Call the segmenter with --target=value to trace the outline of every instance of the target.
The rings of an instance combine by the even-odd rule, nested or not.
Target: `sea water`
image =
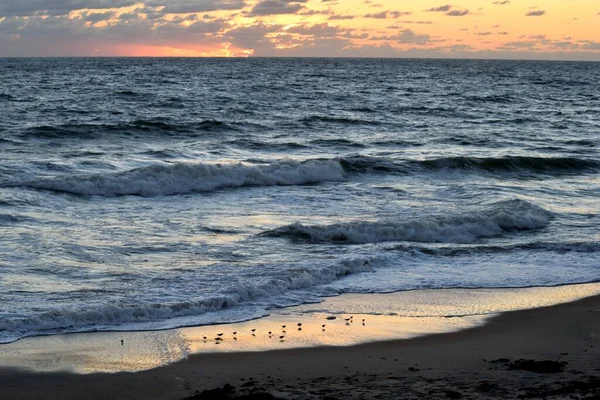
[[[416,289],[548,286],[594,281],[600,279],[600,69],[596,63],[431,60],[260,59],[0,59],[0,343],[28,336],[99,330],[143,330],[242,321],[264,316],[276,308],[316,302],[343,293],[381,293]]]

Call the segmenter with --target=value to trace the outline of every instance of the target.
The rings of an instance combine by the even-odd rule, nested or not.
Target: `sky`
[[[274,56],[293,57],[400,57],[589,60],[600,61],[600,0],[447,0],[272,0],[0,0],[0,57],[31,56],[141,56],[224,57]]]

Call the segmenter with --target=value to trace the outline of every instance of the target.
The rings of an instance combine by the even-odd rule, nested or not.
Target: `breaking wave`
[[[220,189],[250,186],[275,186],[300,185],[331,181],[345,180],[344,171],[337,161],[326,161],[316,160],[301,162],[289,160],[283,160],[267,165],[225,164],[203,164],[177,163],[165,165],[155,165],[117,173],[84,175],[70,175],[53,178],[39,179],[25,183],[24,187],[82,195],[114,196],[127,195],[154,196],[169,195],[211,191]]]
[[[450,216],[431,216],[409,220],[402,220],[342,223],[318,226],[297,223],[266,232],[262,235],[278,237],[295,237],[315,242],[374,243],[393,241],[402,241],[436,243],[472,243],[482,238],[498,236],[508,231],[541,229],[547,226],[551,218],[551,213],[536,205],[522,200],[510,200],[495,203],[477,212],[472,212]]]
[[[227,292],[208,298],[165,304],[106,304],[100,307],[93,307],[78,309],[60,309],[32,317],[11,320],[7,319],[0,320],[0,343],[8,343],[24,337],[48,334],[105,330],[114,330],[127,324],[150,324],[145,328],[150,329],[152,322],[167,321],[166,326],[173,328],[181,326],[176,323],[169,326],[168,321],[175,318],[199,316],[207,313],[242,305],[246,302],[261,299],[268,305],[270,299],[295,290],[309,289],[318,285],[328,284],[348,275],[373,270],[372,259],[360,257],[343,261],[320,268],[300,268],[292,269],[257,283],[251,283],[246,280],[233,285]],[[248,315],[246,319],[251,319],[253,315]]]

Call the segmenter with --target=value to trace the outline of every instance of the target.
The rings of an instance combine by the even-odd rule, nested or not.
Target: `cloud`
[[[445,15],[450,16],[458,16],[458,17],[467,15],[471,12],[470,11],[465,9],[466,10],[453,10],[446,13]]]
[[[378,13],[373,13],[364,15],[364,18],[373,18],[377,19],[398,18],[402,16],[412,15],[412,12],[387,11],[383,11]]]
[[[306,7],[302,4],[307,2],[309,0],[261,0],[256,4],[248,14],[250,16],[262,16],[273,15],[290,14],[294,14]]]
[[[582,48],[586,50],[600,50],[600,42],[592,41],[587,41],[586,43],[582,45]]]
[[[427,12],[447,12],[451,10],[452,6],[453,5],[445,5],[437,7],[436,7],[425,10]]]
[[[176,0],[172,1],[162,0],[149,0],[143,1],[146,6],[155,7],[165,6],[161,11],[163,14],[180,13],[195,13],[208,12],[222,10],[242,10],[247,4],[245,0],[204,0],[200,1],[196,0]]]
[[[75,10],[90,9],[106,9],[126,7],[137,4],[136,0],[40,0],[26,0],[16,1],[2,0],[0,3],[0,15],[5,17],[14,16],[52,15],[53,16],[66,15]]]
[[[115,12],[113,11],[106,11],[108,12],[98,13],[86,13],[84,17],[85,21],[95,23],[108,20],[115,16]]]
[[[332,20],[351,20],[353,19],[357,17],[353,15],[332,15],[327,19]]]
[[[470,14],[470,11],[466,9],[462,10],[452,10],[453,6],[451,5],[444,5],[442,6],[436,7],[425,10],[423,11],[428,12],[443,12],[448,16],[452,16],[457,17],[464,16]]]
[[[24,16],[47,15],[55,16],[62,15],[67,15],[74,11],[88,9],[88,10],[101,9],[115,9],[133,6],[137,4],[144,4],[144,6],[154,8],[162,7],[161,14],[174,13],[184,13],[207,12],[221,10],[239,10],[243,8],[247,5],[245,0],[133,0],[29,0],[17,1],[1,0],[0,5],[0,16]]]
[[[404,29],[398,35],[382,36],[377,36],[370,39],[377,40],[394,41],[401,44],[405,44],[424,45],[430,43],[432,39],[431,35],[425,34],[418,34],[413,31],[409,29]]]
[[[546,14],[547,13],[543,10],[533,10],[526,13],[526,16],[530,17],[533,16],[542,16]]]

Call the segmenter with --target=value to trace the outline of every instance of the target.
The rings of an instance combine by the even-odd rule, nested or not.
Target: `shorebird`
[[[236,330],[236,332],[232,332],[235,337],[237,333],[237,332]]]
[[[121,345],[124,345],[124,341],[125,340],[121,339]]]
[[[207,337],[207,336],[203,336],[203,339],[206,343]]]
[[[283,335],[279,337],[281,342],[283,342],[285,337],[285,335]]]
[[[325,330],[326,325],[324,323],[322,326],[322,331],[326,331]]]
[[[362,325],[365,326],[365,319],[362,319]]]
[[[215,341],[221,341],[224,340],[220,337],[217,337],[216,336]]]
[[[302,323],[298,323],[297,326],[300,327],[302,326]]]
[[[219,336],[219,337],[223,335],[223,333],[218,333],[217,336]]]

